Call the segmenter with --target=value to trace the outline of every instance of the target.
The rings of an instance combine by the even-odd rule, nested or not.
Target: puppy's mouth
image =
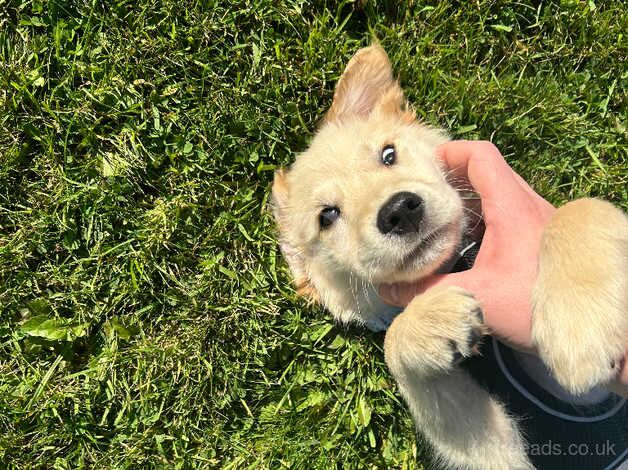
[[[417,262],[422,258],[428,258],[427,254],[432,254],[428,257],[431,258],[435,255],[440,259],[439,253],[434,252],[435,248],[434,245],[445,237],[450,230],[449,226],[445,225],[431,232],[425,236],[418,243],[408,254],[404,256],[399,265],[399,271],[415,270]]]

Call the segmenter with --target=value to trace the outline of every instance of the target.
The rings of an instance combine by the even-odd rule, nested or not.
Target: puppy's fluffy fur
[[[406,106],[402,91],[393,77],[390,61],[381,47],[375,45],[361,50],[352,58],[337,85],[332,105],[308,149],[299,156],[289,171],[277,171],[273,188],[273,206],[280,233],[280,243],[301,294],[324,305],[342,323],[357,321],[376,329],[385,329],[394,315],[375,292],[379,283],[415,280],[432,273],[453,255],[464,230],[463,204],[458,192],[447,182],[445,170],[435,154],[436,147],[448,139],[444,133],[420,123]],[[628,345],[628,220],[624,213],[605,202],[589,199],[572,202],[557,211],[544,232],[537,283],[534,290],[533,338],[541,355],[562,385],[573,392],[582,392],[608,380],[617,372],[610,365],[618,363]],[[456,365],[455,357],[472,355],[474,333],[481,332],[480,306],[469,292],[455,287],[436,287],[415,298],[391,324],[385,339],[385,359],[410,409],[417,426],[434,447],[436,454],[448,468],[497,469],[531,469],[517,425],[501,405]],[[402,192],[419,195],[422,202],[421,220],[410,234],[396,236],[378,229],[378,214],[392,195]],[[396,162],[389,166],[382,163],[382,152],[388,146],[395,146]],[[327,224],[321,224],[321,212],[333,210],[335,217]]]

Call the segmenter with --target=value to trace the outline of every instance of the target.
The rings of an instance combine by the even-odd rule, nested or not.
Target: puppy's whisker
[[[466,180],[460,180],[462,181],[454,182],[450,182],[450,183],[455,190],[460,193],[462,192],[464,193],[468,193],[466,192],[477,194],[474,187]]]
[[[479,213],[476,211],[472,209],[467,207],[463,207],[463,210],[475,216],[476,218],[483,219],[483,215],[481,212]]]
[[[473,219],[475,220],[475,224],[472,228],[466,227],[465,229],[465,233],[471,233],[475,231],[482,222],[483,224],[483,216],[482,214],[465,207],[463,207],[463,210],[471,214],[473,215],[466,220]]]
[[[349,272],[349,289],[358,313],[362,317],[361,306],[358,296],[357,287],[357,276],[355,276],[353,272]]]

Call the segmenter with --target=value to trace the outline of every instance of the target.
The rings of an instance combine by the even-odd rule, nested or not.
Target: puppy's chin
[[[429,245],[426,249],[411,253],[407,259],[401,261],[398,269],[392,271],[383,276],[380,282],[384,283],[407,282],[417,281],[433,274],[450,259],[453,255],[460,242],[460,229],[457,225],[448,228]]]

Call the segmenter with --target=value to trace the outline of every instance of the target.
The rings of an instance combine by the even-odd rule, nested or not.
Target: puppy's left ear
[[[272,200],[271,204],[273,213],[279,232],[279,239],[280,249],[289,266],[295,281],[297,294],[306,298],[311,301],[316,302],[319,298],[318,292],[313,286],[307,273],[306,262],[305,258],[299,249],[291,240],[289,229],[292,225],[288,219],[288,214],[290,195],[290,190],[285,170],[280,169],[275,172],[272,190]]]
[[[326,121],[340,120],[351,117],[366,118],[375,110],[392,113],[402,111],[405,103],[403,93],[397,82],[393,77],[391,64],[386,53],[380,45],[373,45],[366,48],[360,49],[349,62],[336,87],[332,105],[326,116]]]

